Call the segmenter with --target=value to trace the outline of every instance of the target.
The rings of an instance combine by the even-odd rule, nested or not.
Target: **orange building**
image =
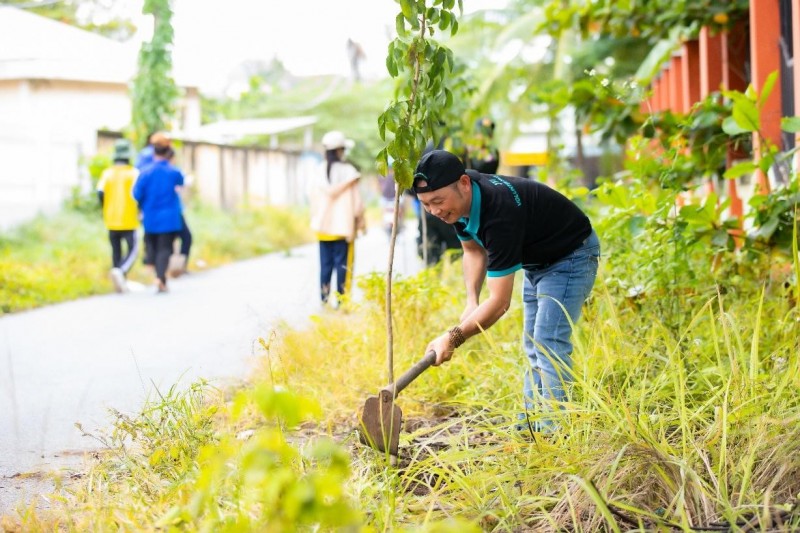
[[[768,76],[777,70],[779,79],[761,110],[761,135],[771,143],[785,151],[794,148],[797,141],[795,135],[780,131],[781,117],[793,117],[800,104],[800,69],[793,69],[794,57],[800,57],[800,0],[750,0],[749,15],[728,31],[715,34],[707,27],[702,29],[697,39],[685,42],[665,65],[651,83],[651,94],[642,105],[652,111],[670,110],[674,113],[688,113],[694,104],[720,89],[743,91],[751,84],[760,93]],[[742,216],[742,205],[735,180],[728,180],[727,191],[731,201],[731,215]],[[758,171],[753,175],[757,192],[769,192],[771,185],[769,177]],[[754,158],[762,151],[761,137],[753,134]]]

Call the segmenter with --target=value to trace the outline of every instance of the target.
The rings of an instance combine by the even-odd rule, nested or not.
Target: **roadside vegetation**
[[[61,492],[51,512],[21,511],[23,531],[154,530],[275,531],[315,529],[385,531],[543,531],[716,530],[793,531],[800,526],[800,407],[796,393],[800,378],[796,330],[800,315],[783,284],[764,278],[743,283],[720,280],[715,289],[681,293],[682,306],[665,306],[661,291],[630,296],[616,289],[612,279],[630,276],[638,266],[625,250],[611,248],[576,336],[575,389],[561,417],[562,437],[548,440],[511,430],[519,409],[522,359],[518,336],[521,311],[518,301],[495,328],[461,348],[452,362],[424,373],[399,399],[405,418],[398,465],[358,442],[356,412],[385,383],[383,317],[384,282],[379,276],[360,279],[365,298],[346,313],[317,316],[306,330],[279,327],[272,338],[261,339],[262,365],[245,389],[221,392],[201,383],[183,392],[172,390],[146,405],[138,416],[115,415],[113,429],[101,438],[109,450],[76,486]],[[446,328],[460,314],[460,263],[447,261],[414,277],[396,281],[396,366],[404,370],[420,357],[427,339]]]
[[[7,527],[27,531],[548,531],[800,531],[800,310],[798,242],[798,175],[789,173],[783,186],[753,194],[744,217],[732,216],[719,184],[759,170],[781,172],[788,157],[762,138],[759,110],[770,88],[710,95],[685,116],[642,112],[640,86],[623,77],[632,65],[662,62],[655,52],[672,26],[690,33],[706,23],[723,30],[748,8],[744,0],[707,7],[705,0],[659,3],[661,9],[639,9],[626,2],[511,2],[518,18],[503,39],[539,30],[553,32],[548,63],[531,67],[512,59],[492,82],[498,91],[527,80],[510,109],[545,109],[554,124],[563,109],[574,107],[579,130],[624,142],[625,164],[620,171],[599,179],[596,188],[574,187],[576,172],[553,154],[544,173],[589,213],[602,241],[603,257],[596,287],[575,332],[574,388],[558,417],[561,431],[550,438],[513,428],[520,410],[522,370],[520,290],[507,314],[494,328],[460,348],[450,363],[427,371],[398,398],[405,416],[397,465],[357,440],[357,412],[386,382],[386,281],[378,276],[359,279],[364,299],[316,317],[303,330],[280,324],[271,337],[260,339],[261,365],[242,389],[219,391],[201,382],[185,390],[166,390],[135,415],[112,413],[111,430],[94,436],[105,450],[80,480],[58,489],[50,509],[21,508]],[[428,340],[454,324],[463,307],[459,261],[447,259],[435,267],[392,282],[394,370],[403,371],[421,357]],[[765,149],[751,161],[726,169],[729,149],[748,154],[755,136]],[[397,25],[417,22],[426,2],[402,0]],[[404,130],[383,140],[407,154],[423,134]],[[383,123],[392,134],[410,125],[389,109]],[[454,70],[443,55],[433,78],[443,84]],[[566,34],[584,38],[577,50],[559,50]],[[570,51],[574,71],[554,63]],[[415,93],[399,91],[398,110],[411,109],[401,99]],[[433,50],[414,35],[413,50]],[[402,47],[395,61],[412,58]],[[438,27],[456,27],[449,15]],[[452,10],[455,0],[433,2]]]
[[[110,246],[101,215],[91,202],[83,201],[52,216],[43,216],[0,235],[0,315],[91,295],[112,292],[113,286],[108,274],[110,267]],[[242,209],[234,213],[193,203],[185,215],[195,238],[188,268],[195,271],[275,251],[287,251],[292,247],[310,240],[306,218],[302,210],[267,207]],[[139,260],[128,278],[146,284],[152,283],[152,277]]]

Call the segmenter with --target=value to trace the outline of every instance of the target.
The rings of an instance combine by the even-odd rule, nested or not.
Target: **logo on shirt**
[[[511,192],[514,198],[515,202],[518,207],[521,206],[521,199],[518,193],[514,187],[508,182],[497,175],[493,175],[488,181],[494,185],[505,185]]]

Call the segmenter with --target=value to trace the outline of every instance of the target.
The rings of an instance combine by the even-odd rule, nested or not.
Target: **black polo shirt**
[[[462,241],[474,240],[486,250],[488,255],[487,276],[492,277],[501,277],[523,268],[534,268],[553,263],[577,249],[592,232],[592,226],[587,216],[569,199],[542,183],[531,179],[483,174],[468,169],[472,187],[472,203],[469,217],[461,219],[454,224],[458,236]]]

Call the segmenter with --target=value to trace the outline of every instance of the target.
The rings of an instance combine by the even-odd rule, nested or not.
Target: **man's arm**
[[[487,287],[489,291],[489,297],[470,311],[465,311],[466,316],[462,318],[461,322],[458,327],[461,333],[461,339],[454,338],[454,334],[449,331],[433,340],[428,346],[426,351],[434,350],[437,355],[436,366],[451,359],[455,346],[454,341],[459,344],[468,338],[473,336],[490,327],[501,318],[509,308],[513,291],[514,279],[514,273],[499,277],[490,277],[487,281]]]
[[[338,184],[332,186],[328,189],[327,193],[331,199],[335,199],[342,194],[349,188],[355,185],[358,181],[360,176],[356,176],[356,177]]]
[[[461,317],[462,321],[474,311],[478,307],[481,289],[486,276],[487,260],[487,254],[484,248],[473,240],[461,241],[464,253],[462,263],[463,273],[466,289],[466,308]]]
[[[514,273],[499,277],[491,277],[487,279],[487,287],[489,291],[489,297],[472,311],[467,317],[463,318],[459,326],[465,339],[473,336],[490,327],[500,319],[509,308],[513,291],[514,279]]]

